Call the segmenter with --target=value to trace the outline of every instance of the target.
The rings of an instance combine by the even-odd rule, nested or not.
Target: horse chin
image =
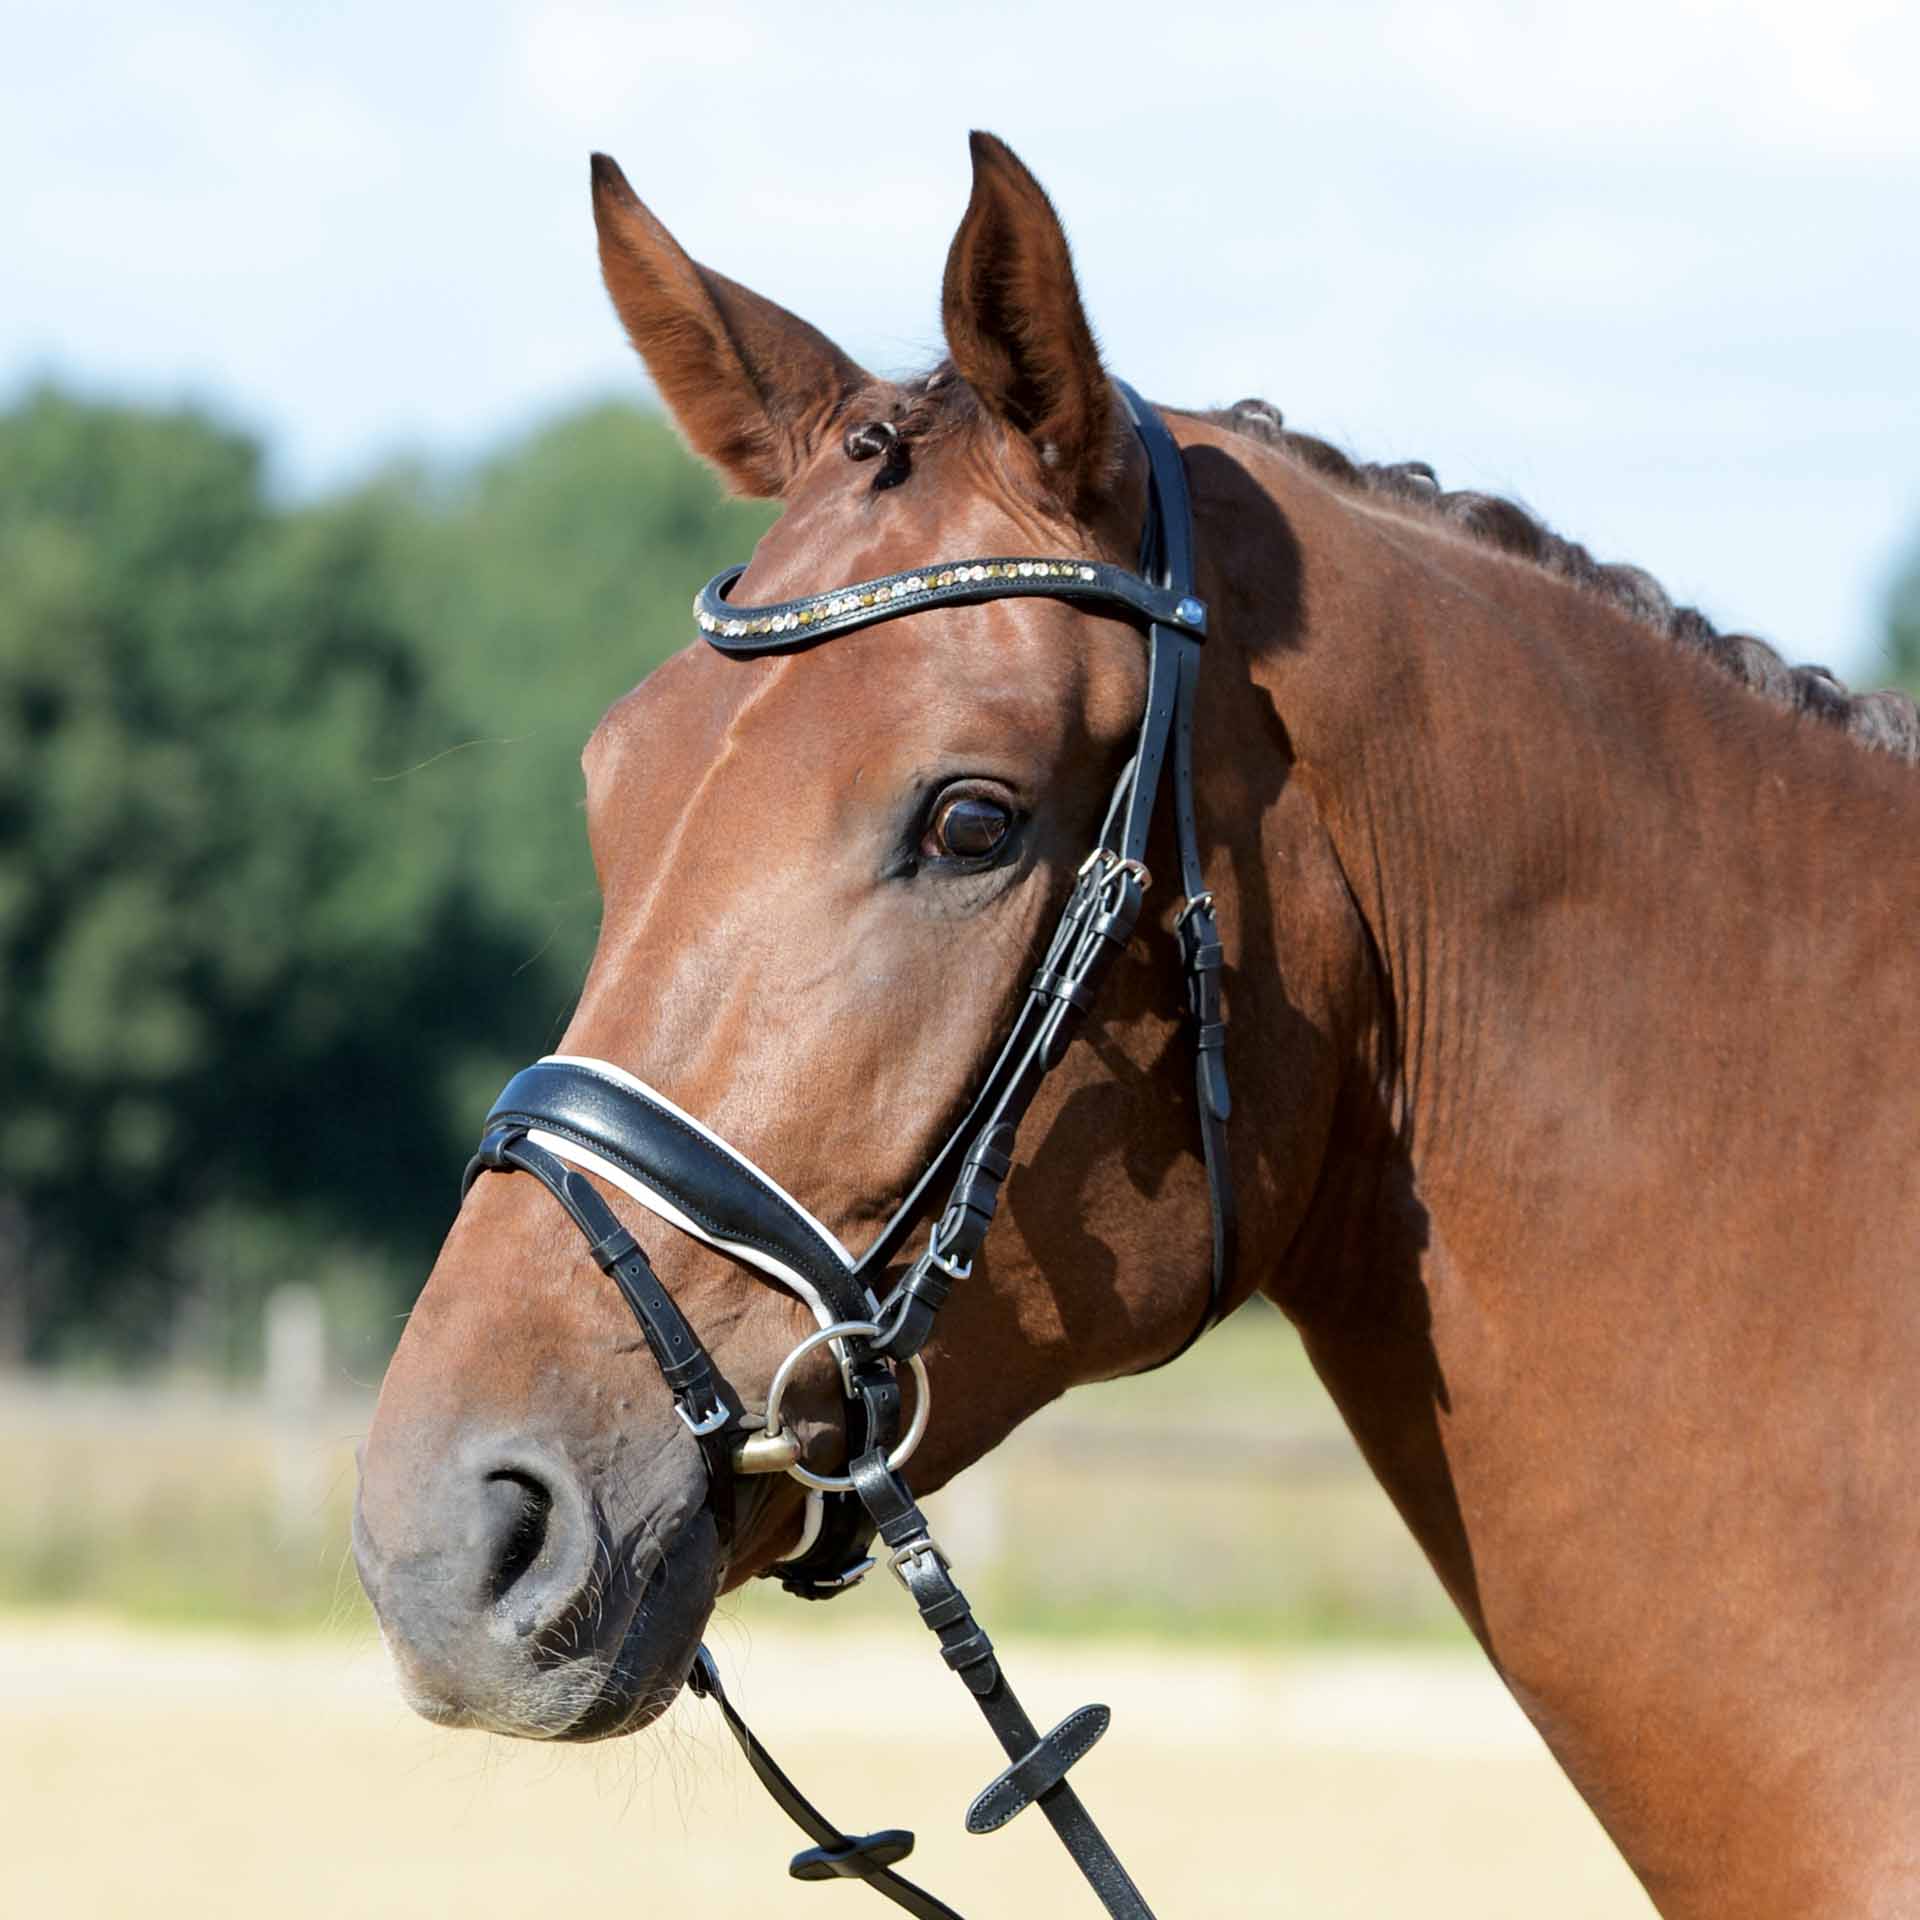
[[[697,1577],[683,1577],[684,1555],[663,1555],[643,1585],[611,1659],[599,1664],[599,1677],[591,1699],[577,1717],[549,1738],[582,1743],[614,1738],[644,1730],[667,1710],[685,1682],[713,1606],[722,1571],[717,1535],[709,1515],[699,1515],[703,1566]]]

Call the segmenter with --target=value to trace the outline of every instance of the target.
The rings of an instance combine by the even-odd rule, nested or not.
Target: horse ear
[[[969,136],[974,170],[971,200],[949,251],[943,289],[943,325],[952,362],[989,412],[1021,436],[1037,455],[1044,487],[1072,512],[1085,510],[1114,477],[1122,438],[1114,397],[1079,296],[1065,231],[1040,184],[1006,145],[991,134],[976,131]]]
[[[735,490],[753,497],[778,498],[800,471],[846,398],[869,382],[869,376],[815,328],[768,300],[693,261],[635,194],[618,165],[606,155],[592,157],[593,205],[603,277],[614,307],[686,440],[696,452],[721,470]]]

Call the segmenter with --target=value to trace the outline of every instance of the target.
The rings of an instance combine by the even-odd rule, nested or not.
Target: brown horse
[[[1198,714],[1198,808],[1230,964],[1243,1281],[1289,1313],[1367,1457],[1506,1682],[1667,1916],[1920,1913],[1920,968],[1920,723],[1897,696],[1861,698],[1670,606],[1644,574],[1601,566],[1502,502],[1438,493],[1425,469],[1361,469],[1247,406],[1166,416],[1183,450],[1211,619]],[[1132,742],[1146,671],[1135,629],[1057,600],[944,607],[778,658],[732,659],[695,644],[614,706],[585,750],[588,823],[606,909],[596,957],[562,1050],[621,1063],[748,1153],[851,1247],[872,1236],[957,1117],[1015,1006]],[[724,1554],[699,1458],[621,1300],[534,1181],[493,1178],[464,1203],[391,1365],[364,1458],[355,1546],[410,1700],[443,1723],[581,1740],[643,1726],[678,1689],[715,1598],[795,1550],[803,1496],[787,1478],[746,1479]],[[904,385],[874,379],[799,319],[689,259],[606,160],[594,163],[594,212],[612,301],[688,440],[741,491],[784,503],[737,592],[760,605],[960,554],[1087,554],[1131,565],[1145,486],[1047,198],[1007,148],[976,135],[973,190],[944,277],[946,365]],[[935,1413],[913,1479],[937,1487],[1068,1387],[1152,1366],[1187,1337],[1208,1289],[1208,1217],[1166,903],[1146,928],[1028,1122],[1001,1222],[928,1347]],[[812,1321],[802,1304],[607,1190],[745,1405]],[[834,1369],[820,1352],[792,1396],[807,1461],[825,1472],[844,1459]]]

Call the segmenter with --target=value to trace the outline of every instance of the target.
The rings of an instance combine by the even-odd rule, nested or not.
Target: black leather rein
[[[1134,752],[1015,1021],[966,1113],[875,1240],[857,1259],[768,1174],[662,1095],[608,1062],[554,1056],[516,1074],[495,1104],[462,1191],[489,1169],[531,1173],[567,1211],[632,1310],[704,1460],[722,1544],[730,1540],[737,1474],[787,1470],[815,1489],[800,1550],[769,1571],[799,1596],[824,1599],[862,1577],[876,1532],[898,1577],[1004,1748],[1010,1764],[968,1811],[969,1830],[988,1833],[1037,1803],[1111,1915],[1146,1920],[1152,1915],[1065,1776],[1107,1728],[1107,1708],[1083,1707],[1042,1738],[1019,1704],[900,1471],[926,1425],[928,1384],[919,1356],[953,1287],[966,1282],[1012,1166],[1018,1127],[1092,1006],[1101,981],[1132,935],[1150,878],[1144,862],[1157,795],[1169,772],[1184,903],[1175,922],[1195,1039],[1198,1116],[1213,1219],[1208,1302],[1171,1360],[1214,1322],[1233,1293],[1236,1232],[1224,1133],[1230,1112],[1220,991],[1223,955],[1201,861],[1193,793],[1193,715],[1207,609],[1194,593],[1192,518],[1182,457],[1166,426],[1129,386],[1115,381],[1149,461],[1149,500],[1139,573],[1090,559],[1017,557],[946,562],[775,605],[749,608],[726,598],[744,568],[720,574],[695,601],[695,621],[717,651],[747,657],[813,646],[853,630],[939,606],[1036,595],[1086,604],[1146,627],[1148,688]],[[801,1295],[822,1325],[778,1370],[760,1416],[737,1404],[639,1246],[586,1176],[602,1177],[666,1220]],[[808,1803],[744,1727],[703,1648],[688,1683],[716,1701],[762,1784],[817,1844],[792,1862],[797,1879],[861,1879],[921,1920],[959,1920],[948,1907],[892,1870],[913,1844],[903,1830],[850,1839]],[[790,1369],[817,1345],[832,1345],[846,1401],[847,1474],[826,1477],[805,1468],[777,1413]],[[924,1249],[883,1299],[877,1287],[933,1195],[951,1182]],[[902,1437],[900,1366],[916,1372],[915,1420]]]

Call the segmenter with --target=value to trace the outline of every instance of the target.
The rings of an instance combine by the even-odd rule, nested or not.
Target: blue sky
[[[1492,0],[1352,0],[1352,4],[859,7],[708,0],[697,6],[239,4],[8,3],[0,104],[0,390],[49,371],[101,391],[204,398],[270,436],[286,483],[305,490],[349,480],[399,450],[460,455],[586,395],[645,391],[597,286],[585,155],[605,147],[693,253],[804,313],[877,371],[914,367],[936,353],[938,272],[968,189],[965,129],[982,124],[1010,140],[1049,187],[1072,233],[1089,306],[1113,366],[1157,398],[1208,405],[1255,393],[1368,458],[1426,458],[1447,482],[1516,494],[1604,558],[1632,559],[1717,618],[1870,682],[1880,604],[1894,565],[1920,531],[1920,9],[1872,0],[1634,0],[1553,10]]]

